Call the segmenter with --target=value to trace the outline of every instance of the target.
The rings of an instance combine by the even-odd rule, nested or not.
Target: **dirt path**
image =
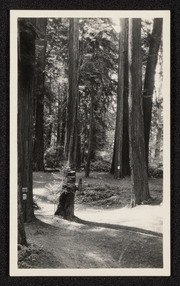
[[[35,241],[37,245],[43,246],[43,250],[39,256],[38,261],[34,261],[32,267],[39,268],[138,268],[154,268],[152,267],[158,268],[162,267],[162,238],[154,233],[144,233],[140,231],[132,229],[114,229],[113,226],[104,227],[103,225],[97,225],[74,222],[70,222],[57,218],[46,217],[38,215],[39,219],[49,221],[49,225],[39,220],[31,224],[27,224],[26,231],[31,243]]]
[[[37,221],[26,225],[26,231],[28,240],[31,244],[35,244],[37,248],[41,248],[37,255],[29,255],[25,260],[30,268],[126,268],[159,268],[163,267],[162,250],[162,223],[161,206],[154,205],[152,206],[140,206],[133,209],[127,208],[110,209],[112,210],[94,207],[92,208],[78,204],[76,204],[75,209],[76,220],[72,222],[67,221],[53,216],[55,208],[51,197],[53,190],[53,186],[50,188],[46,186],[52,176],[50,174],[46,175],[40,174],[39,180],[36,178],[34,193],[39,198],[38,203],[41,208],[36,211]],[[59,177],[56,177],[55,184]]]

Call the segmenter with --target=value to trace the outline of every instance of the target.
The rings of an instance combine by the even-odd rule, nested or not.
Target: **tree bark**
[[[110,173],[114,173],[114,178],[119,178],[130,174],[129,159],[129,149],[128,144],[129,146],[128,123],[128,19],[121,19],[120,21],[121,31],[119,35],[119,59],[118,68],[119,66],[118,73],[118,90],[117,105],[116,126],[115,133],[114,148],[112,164]]]
[[[77,145],[77,127],[78,101],[78,81],[79,73],[78,69],[79,63],[78,59],[79,49],[79,20],[74,18],[70,19],[69,40],[69,93],[67,109],[67,115],[66,136],[65,153],[68,160],[68,168],[66,176],[68,181],[63,185],[61,193],[59,199],[59,204],[57,210],[54,214],[61,216],[65,219],[71,220],[74,216],[74,200],[76,188],[75,183],[75,171],[76,167]],[[74,172],[74,177],[70,175]]]
[[[22,180],[23,160],[22,143],[23,145],[22,138],[22,130],[23,132],[22,126],[23,122],[22,121],[22,99],[20,95],[20,82],[21,84],[20,78],[20,74],[19,76],[18,81],[18,85],[19,91],[18,89],[19,94],[18,99],[18,194],[17,192],[18,198],[18,244],[25,245],[27,244],[26,237],[26,233],[25,233],[23,216],[22,207]],[[18,54],[19,68],[19,74],[20,72],[20,54]],[[20,42],[20,31],[18,34],[19,40],[19,44]],[[20,52],[20,48],[19,46],[19,50]]]
[[[57,209],[55,213],[55,215],[62,217],[63,219],[72,220],[74,217],[74,201],[76,189],[75,180],[76,182],[75,171],[67,171],[69,170],[65,171],[64,178],[65,182],[63,184],[59,199],[59,203]]]
[[[68,160],[68,164],[71,168],[75,168],[76,162],[76,149],[74,146],[77,139],[77,134],[75,126],[77,109],[78,88],[78,84],[79,70],[78,71],[79,63],[78,59],[79,51],[79,20],[76,18],[72,19],[70,19],[70,23],[69,36],[70,39],[69,44],[69,93],[67,109],[67,117],[66,136],[66,140],[65,153]]]
[[[33,28],[35,25],[35,19],[24,19],[19,21],[19,46],[18,69],[18,92],[19,120],[18,124],[19,140],[20,144],[22,145],[20,149],[18,147],[18,157],[20,161],[20,169],[19,169],[21,180],[21,184],[19,181],[19,195],[21,196],[20,200],[22,204],[23,213],[24,221],[28,222],[34,219],[33,201],[32,180],[32,137],[33,132],[32,127],[33,127],[32,116],[33,112],[32,110],[33,106],[34,76],[35,52],[35,39],[36,35]],[[23,197],[22,188],[26,188],[27,193]]]
[[[132,198],[131,202],[132,206],[137,204],[141,204],[147,202],[149,198],[149,193],[147,172],[145,156],[144,131],[143,121],[142,102],[142,98],[141,94],[142,90],[142,71],[141,48],[141,19],[130,19],[129,30],[129,97],[128,101],[129,105],[129,124],[130,156],[131,175],[132,183]]]
[[[45,18],[37,18],[36,21],[36,26],[40,34],[39,38],[36,41],[36,45],[37,65],[36,63],[37,68],[36,75],[36,89],[35,91],[37,100],[36,107],[36,111],[35,134],[35,138],[33,154],[34,164],[36,171],[43,171],[44,169],[44,101],[45,89],[44,84],[45,78],[44,73],[45,67],[45,63],[46,41],[46,33],[47,19]]]
[[[151,124],[152,110],[152,98],[154,89],[155,73],[158,57],[159,48],[161,43],[162,29],[163,19],[161,18],[155,18],[154,21],[152,33],[150,42],[149,51],[146,67],[146,71],[145,76],[143,94],[143,105],[144,127],[145,148],[146,156],[146,163],[148,169],[149,146],[149,141]]]

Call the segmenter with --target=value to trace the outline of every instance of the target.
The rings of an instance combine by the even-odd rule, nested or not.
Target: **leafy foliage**
[[[79,20],[79,110],[78,112],[81,162],[84,166],[87,157],[88,143],[88,139],[90,127],[90,102],[93,95],[93,145],[92,160],[97,160],[97,164],[92,161],[92,170],[109,169],[103,166],[104,162],[98,159],[97,153],[106,149],[112,155],[112,145],[109,141],[113,142],[115,126],[117,91],[118,53],[119,46],[118,42],[119,36],[114,27],[113,20],[106,18],[83,18]],[[44,72],[45,78],[44,120],[45,160],[46,166],[57,167],[63,160],[64,147],[65,139],[66,116],[68,92],[69,40],[69,19],[65,18],[47,18],[47,24],[46,47],[46,64]],[[144,78],[145,68],[149,49],[149,45],[151,37],[153,19],[142,19],[142,27],[141,31],[143,64],[143,80]],[[151,151],[155,146],[155,140],[157,132],[158,113],[155,99],[153,101],[152,128],[150,146]],[[28,30],[31,36],[41,37],[40,32],[30,23],[24,23],[22,19],[21,29]],[[111,134],[111,139],[108,134]]]

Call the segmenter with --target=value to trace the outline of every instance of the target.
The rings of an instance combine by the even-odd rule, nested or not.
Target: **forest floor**
[[[36,218],[34,222],[25,225],[29,247],[20,247],[19,254],[19,267],[22,268],[123,268],[159,268],[163,267],[162,249],[162,214],[163,206],[161,205],[162,199],[162,179],[155,179],[151,178],[149,181],[150,193],[153,200],[151,205],[143,205],[132,208],[129,207],[131,192],[131,187],[130,178],[126,178],[119,180],[115,180],[110,174],[93,172],[87,180],[82,173],[77,173],[77,180],[82,177],[83,185],[83,193],[77,192],[75,200],[75,220],[70,222],[54,216],[58,201],[59,193],[62,183],[62,173],[49,173],[37,172],[33,174],[34,182],[34,197],[36,202],[39,207],[35,212]]]

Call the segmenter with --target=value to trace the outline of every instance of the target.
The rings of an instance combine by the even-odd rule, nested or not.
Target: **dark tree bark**
[[[59,199],[59,204],[55,214],[64,218],[70,220],[74,217],[74,200],[76,188],[75,181],[75,175],[77,152],[77,125],[78,103],[78,80],[79,74],[78,70],[79,64],[78,58],[79,50],[79,20],[75,18],[71,19],[70,18],[69,41],[69,93],[67,109],[67,119],[66,136],[66,140],[65,153],[68,160],[68,169],[66,175],[66,179],[67,181],[65,185],[63,185],[61,193]]]
[[[20,200],[22,203],[24,221],[29,222],[34,219],[33,201],[32,182],[32,140],[33,134],[32,125],[32,118],[33,110],[32,112],[33,102],[34,75],[35,53],[35,40],[36,34],[34,29],[35,23],[35,19],[21,19],[19,22],[19,47],[18,68],[18,104],[19,108],[18,112],[19,120],[18,124],[19,140],[22,146],[21,149],[18,149],[19,153],[18,154],[19,161],[21,166],[19,170],[21,178],[21,182],[19,182],[19,193],[21,197]],[[26,189],[27,193],[23,195],[22,192],[22,188]]]
[[[44,169],[44,97],[45,93],[44,82],[45,59],[46,45],[46,33],[47,19],[45,18],[37,18],[36,21],[36,26],[40,34],[38,39],[36,41],[37,66],[36,79],[36,91],[35,89],[37,103],[36,104],[36,112],[35,133],[35,137],[33,155],[35,170],[38,171],[43,171]]]
[[[18,244],[25,245],[27,244],[26,237],[26,233],[25,233],[23,216],[22,207],[22,173],[23,163],[22,156],[23,152],[21,151],[23,150],[22,147],[23,143],[22,142],[22,133],[21,133],[23,129],[22,128],[22,99],[20,95],[18,98],[18,195],[17,193],[18,197]],[[20,53],[18,56],[18,57],[20,61]],[[20,88],[20,81],[18,83]],[[20,34],[19,36],[19,41],[20,39]],[[19,80],[20,80],[20,76],[19,75]]]
[[[79,20],[76,18],[72,19],[70,19],[70,23],[69,38],[70,38],[69,45],[69,93],[67,109],[67,117],[66,136],[66,140],[65,153],[68,160],[68,163],[71,168],[75,168],[76,162],[76,150],[74,146],[77,139],[77,137],[76,139],[77,134],[75,126],[77,109],[78,87],[78,80],[79,74],[78,70],[79,66],[78,56],[79,52]]]
[[[62,187],[61,194],[60,194],[58,206],[56,211],[55,214],[56,215],[68,220],[72,220],[74,217],[74,201],[76,189],[75,180],[76,182],[75,171],[65,171],[64,178],[64,183]]]
[[[119,178],[130,174],[129,159],[129,149],[128,144],[129,146],[128,123],[128,19],[121,19],[120,21],[121,31],[119,37],[119,52],[118,87],[117,107],[116,124],[115,134],[114,147],[113,158],[112,163],[111,170],[110,172],[114,174],[115,178]]]
[[[148,169],[149,144],[150,130],[151,126],[152,108],[152,99],[154,88],[155,72],[158,59],[158,55],[159,49],[161,42],[162,31],[163,19],[161,18],[155,18],[154,21],[152,33],[150,42],[149,51],[146,68],[143,93],[143,105],[144,127],[145,148],[146,156],[146,164]]]
[[[149,197],[149,193],[147,172],[145,156],[144,131],[143,119],[142,104],[142,98],[141,94],[142,90],[142,71],[141,48],[141,19],[130,19],[129,28],[129,101],[128,99],[129,107],[129,129],[130,151],[130,160],[132,183],[132,206],[138,204],[144,203],[148,201]]]

